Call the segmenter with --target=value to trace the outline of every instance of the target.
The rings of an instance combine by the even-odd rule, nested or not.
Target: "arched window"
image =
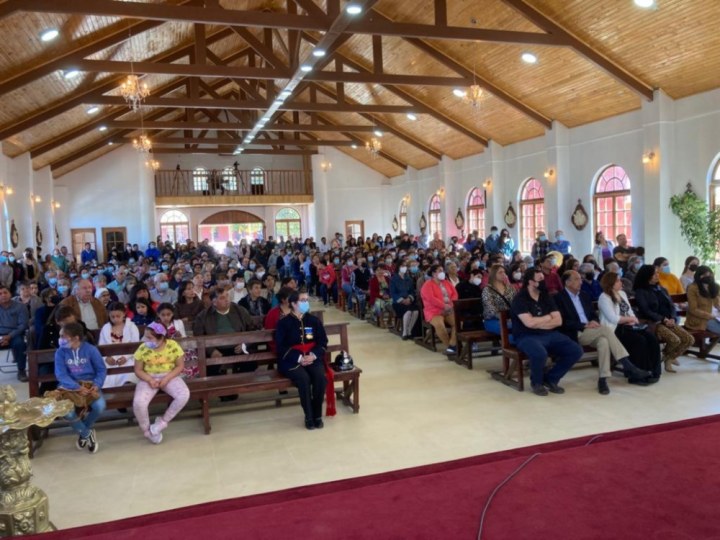
[[[403,198],[400,203],[399,220],[399,229],[403,232],[408,233],[408,209],[407,202],[405,198]]]
[[[602,231],[606,239],[615,242],[617,235],[626,234],[629,245],[632,245],[631,190],[630,180],[623,168],[612,164],[601,172],[596,184],[594,199],[594,214],[595,231]]]
[[[302,236],[301,221],[300,214],[295,210],[291,208],[283,208],[276,214],[275,221],[275,229],[276,239],[282,236],[286,241],[290,238],[299,238]]]
[[[429,231],[431,238],[437,231],[442,239],[441,205],[439,196],[435,193],[430,200],[428,216],[429,222]]]
[[[251,194],[256,195],[260,195],[264,194],[265,188],[265,182],[266,174],[264,170],[260,167],[256,167],[251,170],[250,176]]]
[[[486,206],[485,201],[485,193],[478,188],[473,188],[468,197],[468,201],[466,211],[468,232],[477,231],[478,237],[485,239],[485,210]]]
[[[524,185],[521,194],[520,209],[521,233],[521,250],[527,253],[531,252],[532,246],[535,241],[537,231],[545,229],[544,191],[541,182],[534,178],[529,178]]]
[[[237,178],[235,174],[235,170],[231,167],[226,167],[222,173],[222,182],[225,190],[230,191],[237,191]]]
[[[166,212],[161,216],[160,223],[160,234],[163,241],[169,240],[175,244],[186,242],[189,237],[190,230],[188,217],[183,213],[177,210],[171,210]]]
[[[193,170],[193,190],[196,191],[206,192],[208,189],[208,178],[209,174],[207,170],[203,168],[197,168]]]
[[[720,159],[718,159],[715,166],[711,179],[709,190],[710,209],[713,210],[717,209],[720,205]]]

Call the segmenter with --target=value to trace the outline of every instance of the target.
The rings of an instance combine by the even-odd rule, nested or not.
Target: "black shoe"
[[[647,382],[647,378],[640,379],[630,378],[628,380],[628,384],[632,384],[640,386],[648,386],[650,383]]]
[[[645,380],[648,384],[653,384],[657,383],[660,379],[659,377],[650,377]]]
[[[314,430],[315,428],[315,424],[314,420],[305,420],[305,426],[307,430]]]
[[[238,399],[238,395],[231,395],[227,396],[221,396],[220,399],[221,402],[225,402],[234,401]]]
[[[610,390],[605,377],[598,379],[598,392],[602,395],[608,395],[610,392]]]
[[[402,335],[402,340],[405,341],[409,340],[412,337],[408,335],[404,335],[403,337]]]
[[[82,450],[86,449],[89,441],[89,438],[84,438],[81,436],[79,436],[76,442],[76,449],[78,450]]]
[[[629,379],[644,379],[653,375],[651,373],[645,370],[640,369],[630,362],[628,358],[620,359],[621,364],[623,365],[624,371],[625,376]]]
[[[564,389],[556,384],[548,381],[544,381],[543,385],[549,390],[549,392],[556,394],[564,394]]]
[[[548,392],[544,385],[540,384],[541,385],[533,385],[535,384],[531,385],[531,386],[533,393],[539,396],[547,396]]]
[[[323,418],[319,418],[314,420],[314,427],[317,429],[321,429],[324,427],[324,423],[322,419]]]
[[[25,370],[18,370],[17,375],[17,380],[21,382],[28,382],[29,379]]]
[[[95,430],[91,430],[89,435],[87,439],[87,449],[89,452],[94,454],[98,451],[99,445],[96,438]]]
[[[448,355],[455,355],[457,354],[457,350],[456,347],[454,347],[450,346],[446,348],[445,354]]]

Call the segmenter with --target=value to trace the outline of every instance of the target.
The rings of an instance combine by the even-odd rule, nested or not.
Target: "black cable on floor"
[[[489,497],[486,503],[482,513],[478,532],[477,539],[481,540],[485,520],[487,512],[493,499],[499,490],[505,485],[533,460],[537,457],[541,455],[541,453],[536,453],[531,456],[497,486],[495,488]]]

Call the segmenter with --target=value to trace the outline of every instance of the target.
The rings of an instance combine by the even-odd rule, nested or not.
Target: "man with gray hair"
[[[602,293],[602,289],[598,281],[595,277],[595,269],[593,264],[589,263],[582,263],[579,268],[578,271],[582,279],[581,289],[589,296],[593,302],[597,301]]]
[[[153,302],[175,304],[177,301],[177,291],[170,289],[169,284],[169,279],[167,274],[160,272],[154,278],[155,287],[150,292],[150,297]]]

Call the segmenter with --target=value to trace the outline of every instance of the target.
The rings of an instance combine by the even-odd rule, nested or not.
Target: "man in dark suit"
[[[600,394],[605,395],[610,393],[607,380],[611,375],[611,355],[623,364],[626,370],[632,371],[637,370],[629,360],[628,353],[614,333],[612,329],[599,323],[598,316],[592,305],[591,297],[582,290],[582,279],[579,273],[573,270],[568,270],[561,277],[564,289],[557,294],[554,299],[562,317],[562,325],[559,330],[563,333],[583,346],[590,346],[596,348],[598,352],[598,367],[599,371],[598,390]]]

